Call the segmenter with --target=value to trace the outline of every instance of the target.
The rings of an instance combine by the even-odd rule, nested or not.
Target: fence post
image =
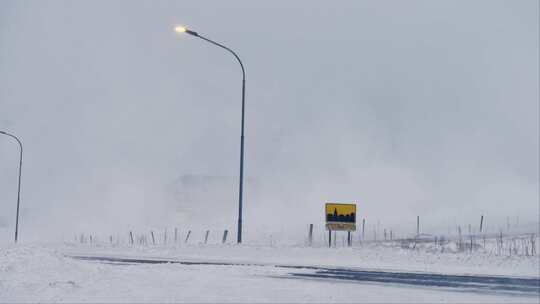
[[[313,238],[313,224],[310,224],[309,229],[308,239],[308,243],[310,247],[312,246]]]
[[[168,244],[167,243],[167,228],[165,228],[164,233],[164,245]]]
[[[362,225],[362,241],[365,241],[365,218],[363,218]]]
[[[151,231],[152,242],[154,246],[156,244],[155,241],[155,237],[153,231]]]
[[[534,256],[536,252],[536,241],[535,236],[533,233],[531,236],[531,255]]]
[[[227,237],[228,233],[228,230],[224,230],[223,236],[222,239],[222,244],[225,244],[226,242]]]
[[[351,237],[351,231],[347,231],[347,243],[348,247],[351,247],[352,246]]]
[[[174,241],[176,245],[177,242],[178,230],[175,226],[174,235]]]
[[[207,230],[206,233],[204,241],[204,244],[207,244],[208,239],[210,231],[211,230]]]
[[[461,226],[458,226],[459,243],[459,245],[458,246],[461,251],[462,249],[462,245],[463,247],[462,240],[462,235]]]
[[[420,226],[419,216],[417,216],[417,237],[420,233],[420,227],[419,224]]]
[[[481,215],[480,224],[480,230],[479,228],[480,233],[482,233],[483,227],[483,221],[484,217],[485,216]]]
[[[185,243],[187,243],[191,233],[191,230],[189,230],[185,239]]]

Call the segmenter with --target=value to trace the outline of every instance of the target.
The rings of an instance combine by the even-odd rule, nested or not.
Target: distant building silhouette
[[[174,196],[176,202],[174,211],[179,214],[179,219],[182,220],[184,215],[190,220],[195,219],[199,219],[199,221],[220,221],[218,225],[223,225],[232,219],[228,216],[218,216],[221,214],[227,214],[236,215],[238,203],[238,176],[224,176],[193,174],[184,174],[179,177],[169,185],[169,190]],[[245,177],[244,182],[245,189],[249,189],[250,195],[255,195],[260,190],[260,182],[255,178],[249,177]],[[250,206],[254,206],[255,201],[250,201]]]
[[[355,212],[351,212],[350,214],[338,214],[337,208],[334,208],[334,212],[332,213],[327,213],[326,217],[326,221],[329,222],[336,222],[355,223],[356,221],[356,216]]]

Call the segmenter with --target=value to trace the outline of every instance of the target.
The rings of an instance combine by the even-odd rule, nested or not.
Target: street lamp
[[[22,160],[23,154],[23,149],[21,141],[14,135],[11,134],[0,130],[0,134],[3,134],[13,138],[18,142],[20,149],[19,171],[18,184],[17,206],[16,211],[16,217],[15,238],[15,243],[17,243],[18,237],[18,229],[19,213],[20,199],[21,179]]]
[[[230,52],[237,60],[241,67],[243,76],[242,81],[242,95],[241,118],[241,131],[240,154],[240,162],[239,185],[239,201],[238,222],[238,226],[237,243],[242,243],[242,214],[243,192],[243,172],[244,150],[244,128],[245,106],[245,70],[241,60],[237,54],[229,48],[221,44],[211,40],[183,26],[176,26],[174,30],[178,33],[185,33],[201,39],[226,50]]]

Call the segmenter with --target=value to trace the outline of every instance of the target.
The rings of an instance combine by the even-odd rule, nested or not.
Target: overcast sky
[[[504,226],[507,215],[524,223],[539,219],[539,1],[264,1],[0,1],[0,129],[18,135],[24,144],[21,227],[21,239],[45,238],[49,231],[123,231],[130,227],[208,227],[212,229],[235,228],[238,198],[237,185],[196,206],[183,206],[174,193],[178,178],[187,174],[238,177],[239,154],[241,69],[230,54],[195,37],[173,33],[175,24],[183,24],[236,50],[247,70],[246,145],[245,175],[254,182],[245,188],[245,228],[248,233],[304,229],[308,223],[322,224],[324,202],[358,202],[358,216],[405,233],[414,232],[415,215],[421,215],[425,227],[443,228],[477,221],[481,213],[494,230]],[[18,151],[15,142],[6,136],[0,139],[0,225],[11,233],[15,211]]]

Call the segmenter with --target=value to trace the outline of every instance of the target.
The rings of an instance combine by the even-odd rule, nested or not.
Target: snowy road
[[[508,277],[496,276],[460,275],[408,272],[400,272],[378,271],[337,267],[300,266],[292,265],[248,263],[237,263],[231,262],[164,259],[132,258],[97,256],[80,256],[70,256],[79,260],[93,261],[103,263],[121,265],[146,264],[170,264],[193,265],[224,266],[261,266],[281,268],[289,270],[287,278],[296,279],[309,279],[387,284],[408,285],[427,287],[452,289],[461,291],[480,292],[496,294],[535,295],[540,295],[540,278]],[[301,273],[295,270],[302,270]]]
[[[338,249],[291,247],[229,246],[123,247],[52,244],[40,245],[29,244],[0,247],[0,303],[32,303],[36,302],[59,303],[87,302],[94,303],[128,302],[139,303],[160,302],[219,303],[349,303],[353,302],[388,303],[540,303],[540,280],[537,257],[504,257],[463,254],[431,254],[420,251],[402,250],[398,248],[370,247]]]

